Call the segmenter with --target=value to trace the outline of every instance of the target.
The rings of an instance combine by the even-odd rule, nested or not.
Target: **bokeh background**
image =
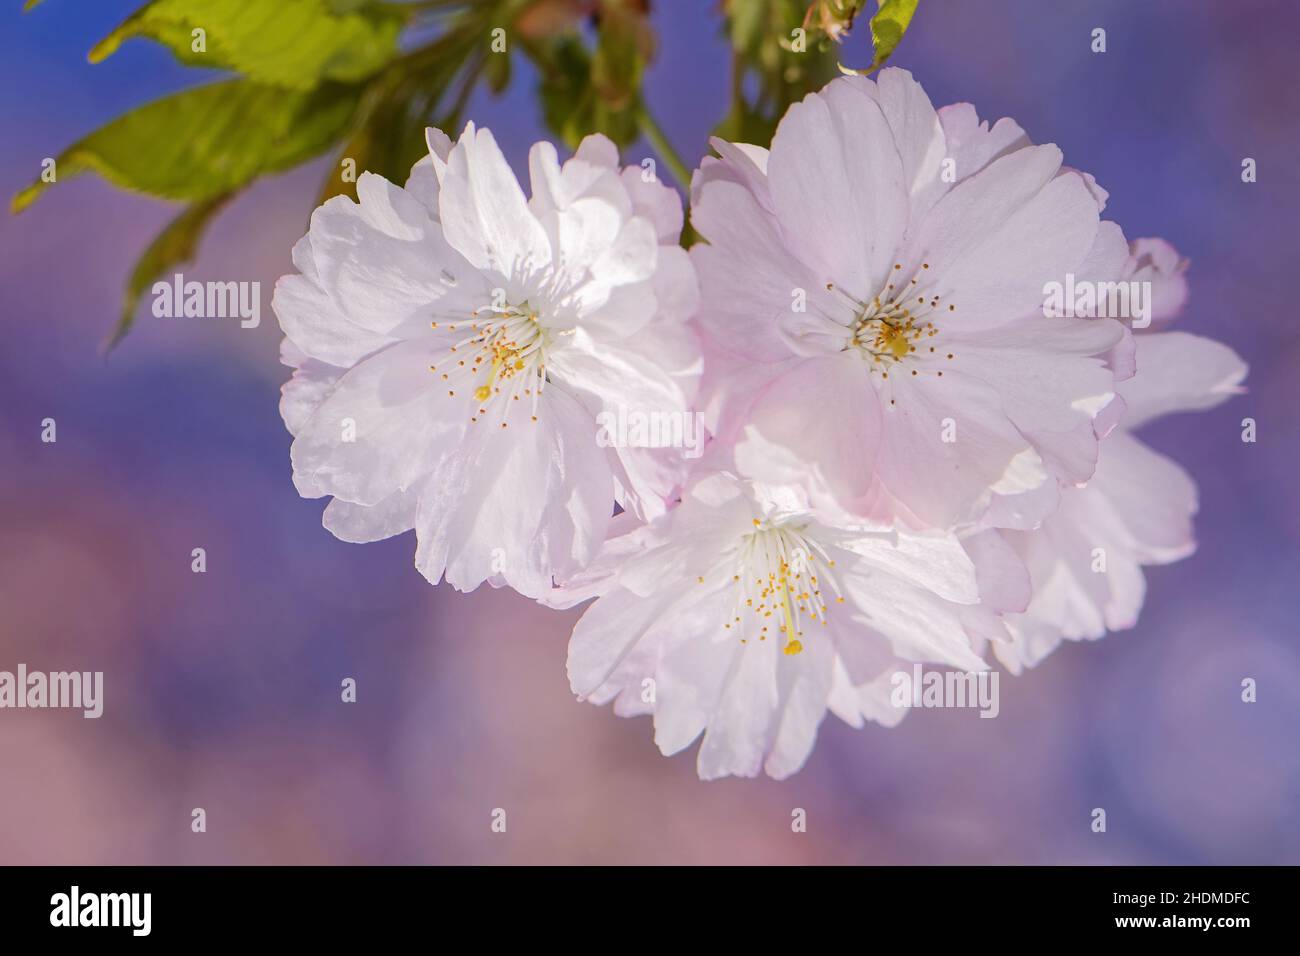
[[[828,716],[808,767],[790,781],[697,781],[693,753],[661,758],[647,718],[624,720],[571,697],[563,669],[565,640],[577,614],[548,611],[508,592],[459,593],[429,586],[412,567],[413,535],[363,547],[338,542],[319,526],[321,504],[295,495],[277,400],[284,378],[269,291],[304,228],[323,164],[260,184],[219,220],[186,278],[262,281],[263,325],[143,318],[107,360],[100,352],[133,259],[172,212],[165,204],[116,192],[91,176],[61,184],[21,217],[0,219],[0,669],[104,670],[107,708],[99,721],[64,711],[0,711],[0,863],[1300,863],[1300,508],[1296,493],[1300,353],[1295,328],[1300,117],[1295,66],[1300,7],[1276,2],[926,0],[895,59],[923,81],[936,105],[968,99],[989,119],[1009,115],[1110,189],[1109,213],[1131,236],[1164,235],[1192,259],[1192,296],[1181,327],[1228,341],[1251,362],[1249,393],[1210,413],[1164,420],[1146,438],[1184,464],[1201,484],[1200,551],[1186,562],[1150,571],[1147,609],[1136,630],[1063,650],[1019,679],[1003,675],[1001,717],[981,721],[973,711],[913,713],[896,729],[854,731]],[[95,68],[84,53],[137,5],[133,0],[50,0],[25,18],[10,0],[0,8],[0,187],[9,195],[38,175],[41,161],[118,112],[196,79],[161,50],[138,40]],[[658,0],[661,54],[648,79],[649,100],[690,162],[727,105],[728,52],[711,2]],[[479,98],[468,114],[493,128],[517,171],[542,130],[526,72],[501,99]],[[850,63],[868,60],[865,24],[845,52]],[[357,678],[359,702],[340,703],[340,680]],[[1108,809],[1108,833],[1089,831],[1091,808]],[[1108,53],[1090,53],[1090,30],[1107,28]],[[1241,678],[1258,680],[1258,703],[1240,702]],[[1239,441],[1244,416],[1258,419],[1258,443]],[[206,808],[208,833],[190,833],[192,807]],[[190,573],[192,548],[207,549],[208,573]],[[1256,158],[1260,181],[1242,184],[1240,161]],[[38,440],[44,417],[57,419],[57,444]],[[791,833],[793,807],[808,811],[808,833]],[[495,807],[508,810],[507,834],[489,831]]]

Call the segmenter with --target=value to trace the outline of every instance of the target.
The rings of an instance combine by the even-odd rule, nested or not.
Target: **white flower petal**
[[[414,529],[419,492],[417,488],[398,491],[374,505],[362,505],[335,498],[326,507],[323,517],[324,527],[341,540],[355,543],[365,543],[382,540]]]
[[[589,412],[559,385],[546,387],[536,423],[524,418],[503,429],[490,419],[471,425],[472,439],[433,474],[419,504],[417,566],[432,583],[444,575],[450,585],[464,592],[497,578],[528,597],[542,597],[552,589],[552,575],[562,578],[589,563],[603,539],[613,507],[613,486],[606,455],[595,443],[595,423]]]
[[[439,197],[441,218],[447,241],[478,269],[491,272],[503,280],[510,295],[529,291],[525,281],[551,266],[550,244],[542,227],[530,210],[521,188],[489,130],[476,128],[470,123],[449,154]]]
[[[831,280],[864,301],[882,288],[908,224],[908,185],[889,125],[876,102],[856,84],[839,80],[789,108],[774,137],[767,170],[773,206],[789,246],[796,250],[818,279],[818,287]]]
[[[1137,371],[1133,378],[1120,384],[1119,391],[1128,408],[1124,423],[1127,428],[1135,428],[1165,414],[1182,411],[1197,411],[1213,407],[1242,391],[1241,384],[1248,370],[1246,365],[1230,347],[1209,339],[1181,332],[1166,332],[1138,336]]]
[[[454,402],[431,385],[435,378],[429,367],[435,354],[428,342],[401,342],[362,361],[340,378],[331,392],[299,430],[291,450],[295,482],[359,504],[376,505],[394,492],[414,485],[458,445],[468,422],[468,406]]]

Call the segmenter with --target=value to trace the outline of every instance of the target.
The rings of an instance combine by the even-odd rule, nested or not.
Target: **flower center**
[[[498,412],[501,428],[508,427],[507,419],[516,403],[526,398],[531,408],[531,421],[536,423],[538,402],[546,382],[545,356],[553,336],[541,323],[537,310],[526,303],[499,308],[476,310],[468,322],[453,323],[446,327],[451,333],[467,326],[469,333],[449,347],[445,358],[430,367],[448,384],[448,397],[456,397],[458,388],[472,390],[476,411],[471,414],[470,423],[477,423],[493,409]],[[439,329],[439,323],[433,321],[432,328]]]
[[[879,371],[884,379],[888,379],[890,369],[910,358],[940,357],[937,348],[931,341],[940,333],[934,320],[957,311],[955,304],[943,303],[941,294],[927,292],[930,265],[923,262],[918,273],[909,280],[901,279],[902,264],[893,265],[893,279],[869,302],[861,302],[829,282],[826,288],[843,296],[855,310],[841,351],[857,351],[874,371]],[[943,356],[950,361],[955,356],[946,351]],[[914,377],[921,371],[915,367],[910,370]]]
[[[744,536],[734,552],[733,582],[736,598],[731,620],[724,626],[729,629],[738,624],[744,632],[744,615],[751,614],[757,618],[759,641],[780,633],[785,655],[794,655],[803,650],[804,620],[826,624],[828,608],[821,589],[823,578],[837,596],[839,590],[830,574],[834,563],[820,546],[805,534],[806,526],[776,525],[754,518],[755,530]],[[836,596],[836,602],[842,603],[844,598]],[[748,643],[748,638],[742,636],[741,643]]]

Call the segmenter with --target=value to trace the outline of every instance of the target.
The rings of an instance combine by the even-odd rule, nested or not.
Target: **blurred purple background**
[[[0,669],[104,670],[106,711],[98,721],[65,711],[0,711],[0,863],[1300,863],[1299,506],[1295,490],[1300,354],[1289,282],[1297,276],[1300,126],[1295,46],[1300,8],[1275,2],[925,2],[895,60],[920,78],[936,105],[967,99],[988,119],[1009,115],[1110,189],[1109,213],[1131,236],[1164,235],[1192,259],[1192,297],[1180,327],[1226,340],[1251,362],[1250,393],[1210,413],[1164,420],[1146,436],[1192,472],[1201,486],[1200,551],[1189,561],[1150,571],[1146,612],[1136,630],[1067,648],[1019,679],[1003,674],[1001,717],[982,721],[971,711],[913,713],[897,729],[853,731],[828,715],[809,765],[791,781],[697,781],[693,751],[667,760],[653,746],[648,718],[625,720],[572,698],[564,672],[564,643],[577,613],[550,612],[511,593],[431,588],[412,567],[413,535],[363,547],[338,542],[319,526],[321,504],[295,494],[277,399],[284,378],[269,293],[307,219],[324,164],[258,185],[220,220],[186,278],[262,281],[264,322],[255,331],[224,321],[142,319],[107,361],[98,353],[134,259],[173,210],[86,177],[61,184],[21,217],[0,217]],[[11,0],[0,11],[0,184],[8,196],[39,174],[40,162],[107,118],[197,77],[142,40],[92,68],[84,53],[138,4],[50,0],[24,18]],[[728,53],[711,3],[660,0],[655,14],[663,45],[647,93],[671,137],[693,163],[727,102]],[[518,171],[541,129],[526,71],[503,99],[479,98],[468,115],[493,128]],[[868,59],[865,23],[844,54],[850,64]],[[1091,808],[1107,808],[1108,833],[1089,832]],[[359,702],[340,703],[340,680],[357,678]],[[1090,53],[1090,30],[1106,27],[1109,52]],[[1258,419],[1258,443],[1239,441],[1242,417]],[[1259,681],[1258,703],[1240,702],[1241,678]],[[193,547],[207,548],[208,573],[190,573]],[[190,833],[192,807],[206,808],[208,833]],[[791,833],[791,808],[808,810],[808,833]],[[1256,158],[1260,181],[1242,184],[1240,161]],[[58,420],[57,444],[39,441],[44,417]],[[495,807],[508,810],[508,833],[489,831]]]

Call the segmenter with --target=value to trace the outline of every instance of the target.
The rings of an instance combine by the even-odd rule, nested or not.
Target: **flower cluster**
[[[890,701],[890,675],[917,662],[966,671],[1034,666],[1063,640],[1091,639],[1134,624],[1143,601],[1143,567],[1190,554],[1196,487],[1176,464],[1143,444],[1133,431],[1160,414],[1207,408],[1239,390],[1246,368],[1229,347],[1165,327],[1185,301],[1184,261],[1162,240],[1129,241],[1104,213],[1106,191],[1006,118],[990,126],[967,103],[936,110],[907,71],[884,69],[877,80],[846,76],[789,109],[768,149],[717,140],[691,183],[691,223],[703,240],[684,252],[680,198],[641,167],[620,168],[614,146],[594,135],[564,164],[545,142],[529,154],[531,197],[525,195],[489,132],[469,125],[455,143],[436,130],[404,189],[367,173],[357,183],[358,202],[338,196],[317,210],[274,299],[293,376],[282,392],[296,486],[305,497],[330,497],[323,523],[341,539],[363,543],[415,529],[417,568],[464,591],[488,581],[560,608],[594,599],[574,629],[567,660],[573,692],[624,715],[652,713],[656,744],[669,755],[700,739],[699,775],[791,775],[805,762],[827,709],[853,726],[896,723],[906,711]],[[1087,290],[1063,312],[1044,305],[1050,287]],[[676,440],[698,423],[708,439],[699,447]],[[626,433],[628,420],[681,425]]]

